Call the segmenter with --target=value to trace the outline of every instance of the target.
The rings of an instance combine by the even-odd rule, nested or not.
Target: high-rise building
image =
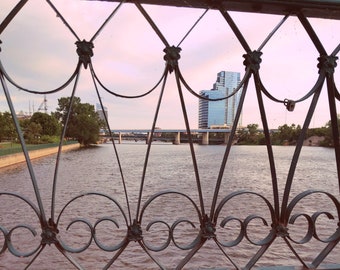
[[[236,113],[240,99],[242,89],[230,98],[218,101],[210,101],[203,99],[199,99],[199,128],[207,128],[220,127],[231,126],[234,124]],[[200,91],[200,95],[207,98],[212,99],[216,99],[225,97],[230,94],[236,89],[240,82],[240,72],[230,72],[222,71],[217,74],[217,80],[213,85],[213,89],[209,90],[204,90]]]
[[[101,106],[101,105],[97,103],[96,106],[96,111],[99,116],[99,118],[105,122],[105,115],[107,120],[108,118],[108,111],[107,107],[104,106],[103,109],[104,107],[104,111]]]

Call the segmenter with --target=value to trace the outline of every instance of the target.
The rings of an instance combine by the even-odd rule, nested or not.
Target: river
[[[62,153],[57,184],[55,212],[55,221],[66,203],[79,194],[90,192],[105,194],[117,200],[127,217],[128,210],[118,165],[111,144],[103,144],[95,147]],[[60,236],[66,244],[74,248],[81,248],[91,239],[89,229],[85,222],[74,222],[67,232],[66,227],[75,218],[85,218],[94,226],[97,221],[96,233],[97,241],[109,247],[120,242],[125,232],[124,219],[118,208],[106,196],[90,195],[76,200],[67,207],[59,219]],[[194,170],[188,144],[175,145],[162,143],[152,145],[142,195],[142,206],[151,195],[163,190],[174,190],[187,194],[200,209]],[[240,190],[249,190],[265,196],[269,201],[273,201],[270,170],[265,146],[233,146],[224,174],[217,202],[232,192]],[[315,147],[303,147],[300,160],[295,173],[290,199],[307,189],[320,189],[334,195],[339,202],[339,194],[334,149]],[[155,246],[160,246],[167,240],[166,223],[170,226],[180,218],[197,220],[193,205],[188,203],[188,198],[172,193],[156,199],[145,211],[142,224],[144,240]],[[38,246],[40,239],[39,222],[31,209],[24,202],[12,196],[0,196],[0,226],[9,230],[18,224],[29,224],[36,229],[39,237],[34,237],[26,228],[17,228],[12,236],[12,243],[15,248],[24,252]],[[135,218],[146,150],[147,146],[141,143],[125,143],[117,146],[123,174],[126,184],[132,219]],[[211,146],[194,145],[202,191],[205,212],[209,215],[217,177],[226,146],[219,145]],[[26,164],[22,164],[0,170],[1,192],[14,192],[28,198],[36,204],[34,192]],[[210,238],[183,269],[235,269],[233,265],[217,247],[216,243]],[[56,155],[32,161],[47,219],[51,217],[51,195]],[[228,215],[245,218],[251,214],[259,214],[270,222],[266,207],[257,195],[243,194],[234,198],[222,209],[224,218]],[[335,207],[327,197],[319,194],[306,197],[295,211],[302,210],[306,213],[314,213],[318,211],[329,211],[335,216],[335,222],[320,218],[320,235],[325,239],[334,228],[338,218]],[[157,265],[149,258],[137,242],[131,242],[113,265],[111,269],[158,269]],[[257,266],[280,265],[301,265],[281,238],[277,238],[258,262]],[[52,244],[46,247],[29,269],[75,269]],[[86,251],[72,255],[86,269],[102,269],[109,260],[114,256],[114,252],[101,251],[92,239],[92,243]],[[281,201],[294,147],[273,146],[277,174],[279,191]],[[252,245],[245,238],[238,246],[225,249],[233,262],[243,268],[260,247]],[[189,251],[182,251],[172,244],[163,252],[151,252],[166,268],[173,269]],[[0,255],[0,269],[23,269],[33,256],[26,258],[17,258],[7,251]],[[181,222],[173,233],[177,244],[183,246],[191,242],[194,238],[196,229]],[[313,239],[307,245],[295,245],[298,251],[306,262],[310,262],[325,245]],[[248,228],[249,238],[254,242],[265,236],[268,231],[268,227],[255,220]],[[218,225],[217,232],[223,242],[237,237],[239,230],[236,220],[226,234]],[[303,218],[290,228],[291,237],[302,237],[307,227]],[[340,263],[340,249],[339,244],[326,259],[325,264]],[[148,233],[145,229],[146,224],[155,219],[164,221],[154,232],[152,228]],[[105,220],[98,222],[102,217],[113,217],[120,227],[114,231],[112,221]],[[0,234],[0,249],[5,237]],[[180,233],[183,228],[185,234]]]

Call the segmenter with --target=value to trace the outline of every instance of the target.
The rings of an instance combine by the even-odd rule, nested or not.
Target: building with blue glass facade
[[[107,107],[104,106],[103,109],[100,104],[97,103],[96,106],[96,111],[98,114],[100,119],[104,121],[105,123],[105,115],[107,120],[108,120],[108,111]]]
[[[236,113],[239,102],[242,89],[231,97],[227,99],[216,101],[211,101],[203,99],[199,99],[199,128],[204,128],[223,127],[232,126],[234,123]],[[222,71],[217,74],[217,79],[213,86],[213,89],[209,90],[204,90],[200,91],[200,96],[211,99],[217,99],[225,97],[230,94],[236,89],[240,82],[240,72],[232,72]]]

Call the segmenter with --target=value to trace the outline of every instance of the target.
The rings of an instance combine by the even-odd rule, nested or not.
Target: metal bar
[[[198,19],[194,24],[189,30],[179,43],[177,46],[178,47],[180,46],[185,39],[191,32],[196,26],[199,22],[205,15],[208,11],[210,9],[206,9],[204,12]]]
[[[332,74],[328,76],[327,77],[328,99],[329,103],[331,122],[332,133],[336,159],[336,163],[338,180],[338,185],[339,191],[340,193],[340,152],[339,131],[339,127],[340,123],[338,123],[337,107],[335,101],[335,84],[333,74]]]
[[[4,30],[8,25],[21,9],[28,1],[29,0],[21,0],[11,11],[6,17],[0,25],[0,36]]]
[[[224,10],[220,9],[220,11],[223,16],[228,23],[234,33],[238,39],[244,49],[247,53],[251,52],[251,50],[248,44],[242,34],[233,20],[227,11],[228,10]]]
[[[263,126],[263,130],[265,135],[266,141],[267,152],[268,154],[271,173],[272,185],[274,203],[275,211],[275,216],[278,221],[280,214],[279,201],[278,182],[276,172],[276,168],[275,164],[273,151],[271,143],[269,130],[265,109],[263,99],[261,93],[261,83],[260,83],[258,71],[254,74],[254,77],[256,92],[259,106],[261,118]]]
[[[71,96],[70,101],[69,110],[68,110],[65,122],[60,138],[59,146],[57,155],[55,168],[53,182],[52,190],[51,209],[51,219],[54,224],[55,218],[55,205],[56,197],[57,181],[58,177],[59,163],[61,155],[62,146],[65,136],[67,128],[67,123],[68,125],[70,115],[71,115],[73,99],[74,97],[78,82],[80,73],[80,68],[83,62],[79,61],[78,62],[77,69],[77,73],[76,77]]]
[[[298,16],[299,19],[302,24],[307,32],[310,38],[314,44],[320,55],[327,55],[326,51],[323,46],[315,32],[311,25],[305,16],[301,13],[299,13]]]
[[[0,78],[1,82],[7,101],[13,120],[21,145],[31,179],[34,191],[37,201],[40,212],[40,216],[39,216],[42,227],[43,226],[48,223],[47,222],[46,216],[44,208],[38,185],[33,168],[32,164],[26,145],[23,135],[21,131],[20,125],[16,115],[14,107],[8,88],[4,79],[3,73],[1,69],[0,70]]]
[[[239,103],[239,106],[236,113],[235,120],[234,124],[233,124],[231,132],[223,158],[220,168],[217,180],[215,187],[213,199],[211,206],[211,210],[210,215],[212,221],[215,217],[215,214],[217,201],[225,169],[226,164],[228,160],[231,149],[232,143],[232,141],[235,136],[237,128],[237,125],[241,116],[241,114],[246,94],[250,77],[251,77],[251,73],[248,68],[247,72],[248,76],[246,78],[245,76],[244,88],[243,88]]]
[[[271,38],[284,23],[287,19],[288,19],[289,15],[286,15],[272,31],[263,42],[257,50],[257,51],[261,51],[263,48],[268,42]]]
[[[66,26],[68,28],[78,41],[80,41],[80,39],[72,28],[65,19],[62,15],[56,8],[52,3],[50,0],[46,0],[47,2],[56,13],[57,15],[63,22]]]
[[[162,41],[165,46],[168,47],[170,46],[168,42],[151,18],[145,10],[141,5],[139,2],[135,1],[134,2],[136,6],[148,22],[149,22],[150,26],[151,26]]]
[[[164,92],[168,74],[167,69],[166,71],[162,87],[157,104],[155,113],[152,126],[150,138],[148,144],[145,158],[144,163],[142,177],[140,185],[138,201],[136,215],[136,220],[138,220],[139,213],[140,211],[142,196],[144,187],[146,172],[150,154],[152,141],[155,128],[160,108],[160,107]]]
[[[203,196],[201,184],[197,162],[194,148],[193,143],[190,127],[187,113],[185,103],[181,86],[179,77],[179,73],[178,66],[176,66],[175,69],[176,80],[178,92],[180,100],[182,111],[182,112],[184,119],[186,130],[188,134],[189,144],[194,170],[196,181],[197,189],[202,215],[204,218],[205,214],[205,210]]]
[[[281,205],[281,214],[280,221],[284,224],[288,223],[287,222],[286,211],[289,197],[294,176],[296,168],[299,158],[303,144],[303,142],[313,115],[321,92],[322,84],[321,84],[314,94],[312,101],[305,119],[299,138],[298,138],[296,147],[293,156],[289,170],[284,191],[283,197]]]
[[[97,37],[104,27],[118,11],[121,6],[122,6],[124,2],[125,4],[125,0],[123,2],[122,0],[119,4],[109,16],[102,25],[97,31],[91,39],[90,42],[93,42],[95,39]]]
[[[105,123],[109,131],[110,138],[112,139],[112,143],[114,150],[115,156],[117,160],[118,165],[120,174],[122,181],[125,197],[126,200],[128,213],[130,225],[132,224],[132,220],[130,206],[127,190],[125,179],[121,163],[116,145],[114,141],[113,136],[108,120],[106,113],[104,113],[104,115]],[[90,68],[92,80],[95,87],[95,88],[100,105],[104,112],[104,108],[103,104],[102,99],[99,93],[98,87],[96,83],[95,76],[93,68],[92,63],[90,63]]]

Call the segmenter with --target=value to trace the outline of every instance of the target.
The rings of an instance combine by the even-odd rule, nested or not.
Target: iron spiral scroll
[[[18,217],[26,221],[8,226],[6,218],[0,218],[0,267],[2,255],[9,253],[18,259],[28,258],[25,269],[33,269],[36,262],[43,256],[46,246],[52,246],[64,256],[65,260],[78,269],[84,268],[76,255],[92,253],[94,248],[110,254],[102,269],[113,268],[131,245],[137,244],[138,249],[142,250],[155,268],[165,269],[169,268],[163,257],[167,250],[175,250],[181,254],[172,265],[177,269],[185,269],[206,245],[213,245],[217,253],[223,257],[228,267],[238,269],[252,269],[258,262],[280,239],[304,269],[315,269],[322,266],[326,259],[338,246],[340,239],[340,204],[338,196],[322,190],[306,190],[293,196],[291,191],[304,140],[322,90],[326,85],[332,126],[333,138],[340,138],[337,120],[337,103],[340,97],[334,78],[340,44],[331,53],[327,53],[303,11],[288,12],[257,49],[252,50],[226,8],[215,1],[214,7],[226,22],[241,45],[244,52],[242,61],[245,67],[245,74],[240,84],[230,95],[215,100],[200,96],[185,78],[180,65],[182,43],[209,10],[206,10],[177,46],[172,46],[140,2],[134,0],[133,5],[141,13],[164,46],[163,59],[165,65],[154,85],[136,95],[127,95],[124,90],[115,90],[101,79],[100,72],[96,72],[92,60],[95,53],[95,41],[105,27],[121,8],[126,1],[121,1],[89,41],[81,40],[64,17],[51,1],[47,0],[48,4],[75,38],[77,58],[74,71],[61,85],[49,90],[40,91],[22,86],[14,80],[0,60],[0,75],[1,85],[12,116],[25,158],[36,201],[14,192],[0,191],[0,200],[12,200],[24,206],[31,218],[27,221],[26,216]],[[145,153],[136,204],[130,202],[131,197],[116,143],[112,140],[112,154],[118,165],[118,172],[124,195],[124,200],[118,199],[110,193],[96,192],[84,192],[76,195],[57,209],[60,202],[57,194],[63,145],[67,124],[63,128],[54,170],[51,200],[51,214],[46,212],[40,189],[16,114],[8,84],[26,93],[39,95],[59,93],[72,86],[69,108],[72,108],[82,69],[88,69],[102,110],[105,105],[101,95],[101,90],[117,98],[138,99],[159,91],[158,100],[151,128],[151,136]],[[189,141],[190,157],[193,169],[195,194],[191,195],[179,190],[162,189],[152,194],[146,194],[152,142],[167,82],[169,76],[175,77],[180,104]],[[317,78],[314,85],[301,97],[295,100],[289,98],[281,99],[273,95],[260,76],[263,49],[289,17],[293,15],[297,17],[319,54]],[[272,192],[268,194],[252,190],[234,190],[227,194],[221,193],[221,185],[225,181],[226,169],[247,93],[250,80],[254,81],[257,103],[261,116],[270,170]],[[184,91],[188,92],[192,97],[215,101],[229,98],[239,92],[241,96],[235,119],[214,185],[211,202],[205,201],[203,184],[205,180],[198,165],[197,156],[192,138]],[[292,112],[297,105],[311,97],[311,103],[297,143],[289,169],[282,196],[280,194],[277,171],[263,96],[274,102],[282,105]],[[18,15],[28,1],[20,1],[1,24],[0,34],[5,31],[13,18]],[[311,243],[316,242],[323,246],[315,255],[307,259],[300,255],[300,247]],[[327,201],[326,208],[303,212],[304,203],[309,199]],[[235,249],[244,243],[251,246],[246,262],[239,262]],[[334,140],[338,185],[340,189],[340,149],[339,140]],[[20,229],[33,241],[28,245],[17,242],[16,234]],[[101,201],[100,207],[105,206],[106,215],[100,215],[92,210],[96,201]],[[319,232],[319,220],[331,224],[326,236]],[[259,201],[260,208],[249,208],[247,204],[248,200]],[[178,209],[172,217],[166,217],[169,209]],[[106,126],[113,139],[111,128],[105,115]],[[304,233],[293,233],[296,226],[303,229]],[[79,205],[84,212],[75,211],[74,205]],[[16,246],[24,245],[27,251],[22,251]],[[243,213],[237,211],[238,207],[243,207]],[[72,218],[66,218],[66,211]]]

